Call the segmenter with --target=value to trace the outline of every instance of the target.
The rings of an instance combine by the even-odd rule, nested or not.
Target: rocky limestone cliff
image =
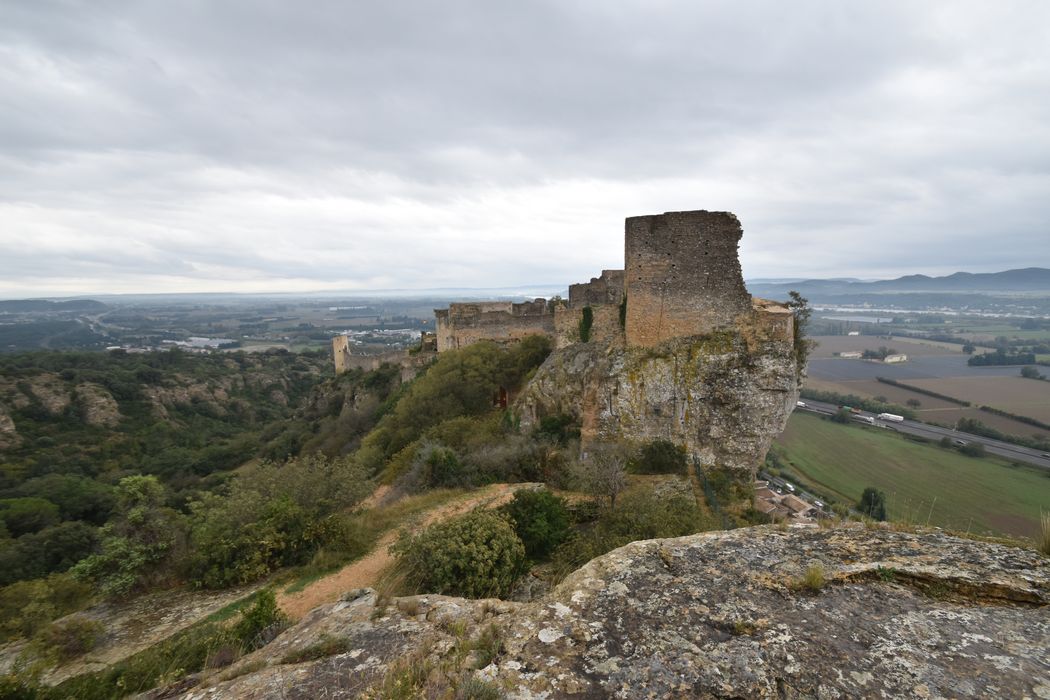
[[[21,443],[21,438],[11,417],[7,408],[2,404],[0,404],[0,450],[18,447]]]
[[[122,417],[117,403],[110,392],[100,385],[92,383],[84,383],[76,386],[74,391],[84,422],[92,426],[112,428],[118,424]]]
[[[655,347],[634,347],[602,343],[579,343],[557,350],[545,361],[516,403],[523,427],[531,428],[546,416],[565,414],[579,419],[584,442],[669,440],[684,446],[703,466],[726,469],[743,477],[750,477],[783,427],[798,397],[798,369],[792,343],[778,336],[757,333],[745,326],[702,335],[668,340]]]
[[[858,526],[831,529],[762,527],[633,543],[590,562],[559,585],[545,601],[523,604],[426,596],[399,599],[378,607],[375,592],[365,589],[351,593],[343,602],[319,608],[258,652],[192,690],[193,678],[182,684],[183,698],[365,698],[383,678],[410,668],[431,670],[419,698],[470,679],[485,681],[508,698],[850,698],[861,697],[928,698],[1050,698],[1050,560],[1031,551],[951,537],[938,532],[912,533]],[[339,653],[305,663],[280,663],[323,640],[337,640]],[[474,641],[488,628],[503,639],[495,655],[479,652]],[[819,567],[826,582],[811,588],[800,583],[810,568]],[[155,697],[176,695],[172,687]]]

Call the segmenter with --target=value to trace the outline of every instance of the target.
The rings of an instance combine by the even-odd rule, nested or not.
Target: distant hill
[[[62,301],[57,302],[37,299],[39,300],[0,300],[0,312],[15,313],[59,311],[85,312],[100,311],[110,308],[105,304],[91,299]]]
[[[1047,292],[1050,296],[1050,269],[1033,267],[992,273],[979,273],[957,272],[943,277],[932,277],[924,275],[909,275],[894,279],[868,282],[836,280],[812,279],[794,282],[769,283],[763,280],[756,280],[748,283],[749,291],[756,296],[777,298],[784,297],[789,290],[796,290],[815,301],[822,296],[836,295],[895,294],[920,292],[935,293],[985,293]]]

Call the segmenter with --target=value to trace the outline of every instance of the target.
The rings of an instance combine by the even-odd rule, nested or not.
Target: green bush
[[[243,610],[239,619],[230,630],[234,638],[239,642],[242,649],[250,651],[260,647],[267,641],[266,634],[285,622],[286,618],[277,605],[273,590],[265,589],[257,594],[253,605]]]
[[[540,559],[547,556],[568,537],[570,530],[569,514],[564,501],[547,490],[518,490],[511,501],[503,508],[513,523],[515,531],[524,545],[526,554],[533,559]]]
[[[82,616],[74,616],[64,620],[52,623],[36,634],[32,645],[44,656],[64,662],[82,655],[92,650],[103,635],[104,628],[101,622]]]
[[[647,474],[685,474],[687,470],[687,457],[685,448],[666,440],[656,440],[643,445],[638,455],[628,462],[628,470],[634,473]]]
[[[875,520],[883,521],[886,520],[885,493],[873,487],[866,487],[856,508],[864,515]]]
[[[18,582],[0,589],[0,642],[22,637],[30,638],[51,621],[83,608],[89,601],[92,593],[90,585],[76,580],[67,574],[58,574],[42,579]]]
[[[448,594],[475,598],[507,595],[522,570],[525,559],[525,548],[507,519],[496,513],[476,509],[467,515],[432,526],[416,536],[404,536],[394,547],[399,569],[403,572],[410,586],[421,592]]]
[[[580,438],[580,430],[576,420],[573,416],[566,414],[558,414],[542,417],[533,435],[539,439],[544,439],[559,445],[564,445],[570,440]]]
[[[580,342],[586,343],[589,342],[593,323],[593,309],[589,306],[585,306],[582,310],[581,319],[578,328]]]
[[[218,588],[244,584],[262,577],[278,567],[304,563],[324,544],[330,524],[326,519],[329,515],[355,505],[371,491],[371,485],[351,458],[329,459],[321,455],[312,455],[281,464],[265,463],[233,480],[226,495],[208,494],[190,504],[193,552],[189,562],[189,578],[198,586]]]
[[[363,440],[357,455],[359,461],[369,474],[378,473],[392,456],[421,437],[427,429],[455,417],[481,415],[491,411],[493,397],[501,387],[512,389],[520,386],[530,372],[540,365],[550,351],[550,340],[539,335],[527,337],[513,346],[503,347],[491,342],[479,342],[464,348],[443,353],[425,373],[412,382],[375,428]]]
[[[657,538],[676,537],[716,528],[719,524],[706,521],[703,514],[692,497],[684,494],[665,496],[647,492],[624,495],[616,509],[605,509],[591,526],[582,529],[556,549],[554,555],[555,571],[560,576],[564,576],[594,558],[633,541]]]
[[[60,519],[58,506],[43,498],[35,497],[0,499],[0,518],[4,523],[9,533],[14,537],[19,537],[25,534],[35,533],[45,528],[57,525]]]
[[[119,597],[144,589],[156,582],[172,575],[177,563],[174,559],[184,528],[184,521],[181,515],[164,505],[166,498],[166,488],[153,476],[131,476],[121,480],[118,485],[116,515],[102,530],[101,551],[80,561],[71,571],[75,577],[94,582],[104,595]]]

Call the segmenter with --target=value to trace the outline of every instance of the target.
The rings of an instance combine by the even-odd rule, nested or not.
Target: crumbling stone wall
[[[737,252],[742,230],[738,219],[730,212],[688,211],[627,218],[625,226],[625,288],[627,297],[626,340],[629,345],[651,347],[669,339],[696,335],[733,326],[738,316],[751,310],[751,299],[744,285]]]
[[[384,363],[401,367],[401,381],[406,382],[412,379],[431,361],[436,357],[436,351],[434,334],[423,332],[421,339],[422,343],[420,351],[411,353],[401,350],[372,354],[355,354],[351,352],[347,336],[339,335],[332,338],[333,356],[336,374],[341,374],[352,369],[360,369],[366,371],[373,371],[380,368]]]
[[[624,270],[603,270],[600,277],[591,279],[588,283],[573,284],[569,286],[569,308],[575,309],[587,306],[594,306],[610,304],[618,306],[621,302],[624,290]]]
[[[437,350],[441,352],[467,346],[485,339],[499,342],[516,341],[531,335],[554,336],[554,312],[545,299],[536,299],[524,303],[497,302],[453,303],[446,309],[435,310],[437,338]]]
[[[622,346],[624,342],[624,328],[620,321],[620,305],[603,304],[591,306],[592,321],[589,342],[598,343],[614,346]],[[554,338],[555,348],[563,348],[581,341],[579,331],[584,307],[575,307],[560,307],[555,310],[555,329]]]

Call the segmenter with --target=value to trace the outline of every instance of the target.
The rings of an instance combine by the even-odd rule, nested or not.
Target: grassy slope
[[[838,496],[843,502],[856,502],[865,486],[875,486],[886,493],[889,518],[924,524],[928,517],[931,525],[975,532],[989,531],[1014,535],[1033,536],[1037,530],[1040,509],[1050,510],[1050,473],[1032,468],[1018,467],[998,458],[969,458],[955,451],[908,441],[893,432],[850,425],[845,426],[804,414],[793,414],[785,432],[777,441],[796,472],[823,492]]]

